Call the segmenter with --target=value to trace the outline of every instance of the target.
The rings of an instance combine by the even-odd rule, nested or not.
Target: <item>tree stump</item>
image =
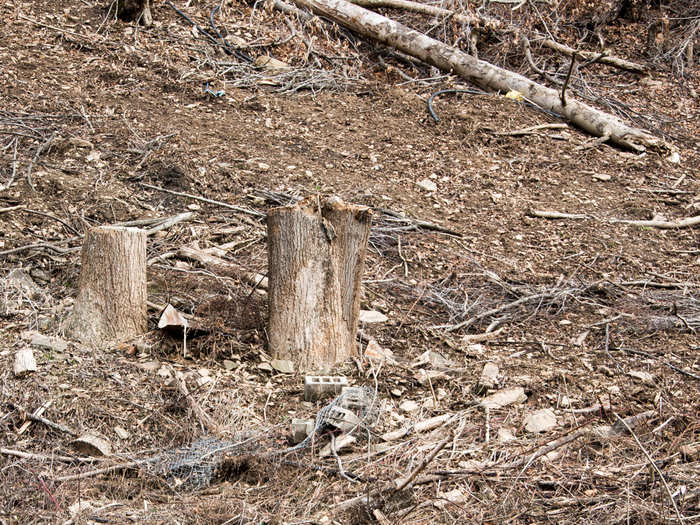
[[[149,27],[151,26],[153,21],[150,9],[150,0],[117,0],[117,16],[122,20],[128,21],[139,20],[144,26]]]
[[[73,309],[64,326],[66,335],[87,344],[100,345],[132,338],[145,332],[147,327],[146,301],[147,297],[146,260],[146,231],[134,228],[103,226],[88,230],[81,254],[82,264],[78,287],[78,293]]]
[[[293,206],[278,207],[269,211],[267,221],[268,237],[269,319],[268,334],[269,348],[274,358],[292,360],[300,372],[325,371],[356,353],[356,335],[358,324],[361,279],[371,223],[371,210],[367,207],[347,204],[336,197],[324,199],[310,197]]]

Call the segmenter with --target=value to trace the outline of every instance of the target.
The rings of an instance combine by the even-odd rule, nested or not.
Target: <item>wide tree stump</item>
[[[371,221],[371,210],[367,207],[347,204],[336,197],[324,199],[310,197],[293,206],[279,207],[269,211],[267,220],[269,269],[269,319],[268,334],[269,348],[275,359],[291,359],[300,371],[324,371],[355,353],[362,274]]]
[[[132,338],[145,332],[147,327],[146,231],[134,228],[102,226],[88,230],[81,254],[82,264],[78,287],[78,293],[73,309],[64,326],[66,335],[81,342],[98,346]]]

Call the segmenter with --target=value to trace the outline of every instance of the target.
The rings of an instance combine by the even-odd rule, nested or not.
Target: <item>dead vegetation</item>
[[[0,523],[516,523],[692,523],[700,520],[699,297],[697,76],[698,12],[693,2],[573,2],[556,6],[537,1],[424,4],[421,12],[377,6],[386,15],[470,54],[531,77],[640,126],[671,145],[670,153],[628,153],[597,142],[530,104],[495,93],[479,94],[464,82],[389,47],[365,41],[352,32],[281,2],[151,2],[152,27],[118,21],[105,3],[6,0],[0,7],[2,29],[0,111],[0,368]],[[361,308],[385,314],[385,322],[360,325],[361,353],[333,371],[374,392],[382,410],[351,446],[321,458],[319,450],[342,437],[320,432],[309,448],[290,450],[290,419],[315,418],[330,399],[303,400],[303,376],[279,372],[267,350],[266,211],[316,192],[369,206],[374,212]],[[65,340],[60,327],[73,306],[82,239],[89,226],[118,223],[147,229],[149,332],[143,337],[98,350]],[[183,330],[157,330],[159,312],[168,303],[192,320],[183,356]],[[14,375],[15,355],[30,350],[37,368]],[[644,74],[616,67],[611,58],[642,66]],[[436,123],[426,108],[431,94],[453,90],[433,99]]]

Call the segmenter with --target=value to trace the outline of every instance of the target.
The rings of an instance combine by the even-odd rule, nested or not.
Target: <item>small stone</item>
[[[68,347],[68,343],[60,338],[46,336],[37,332],[35,332],[31,335],[30,344],[38,348],[49,350],[56,352],[65,352]]]
[[[491,362],[487,362],[484,366],[478,385],[485,390],[494,388],[498,384],[499,380],[499,367],[495,363]]]
[[[642,381],[643,383],[654,384],[654,376],[647,372],[639,370],[632,370],[628,372],[629,376]]]
[[[559,321],[559,325],[563,326],[567,326],[572,324],[572,321],[564,319],[564,320]]]
[[[380,312],[372,310],[360,310],[359,315],[359,322],[367,324],[382,323],[388,321],[388,317]]]
[[[200,387],[204,386],[208,384],[213,381],[213,378],[207,375],[203,376],[200,375],[195,378],[196,384]]]
[[[31,348],[24,348],[16,352],[14,361],[13,372],[16,377],[22,377],[37,370],[36,362]]]
[[[436,192],[438,188],[437,187],[436,183],[431,180],[427,178],[425,178],[417,183],[418,186],[428,192]]]
[[[517,439],[513,434],[512,429],[505,427],[501,427],[498,431],[498,438],[499,442],[505,444],[513,441]]]
[[[450,379],[447,375],[441,371],[420,369],[414,374],[414,378],[423,386],[429,386],[430,384],[434,384],[438,381]]]
[[[521,386],[512,388],[500,390],[491,395],[486,397],[479,403],[482,408],[497,409],[513,404],[520,404],[527,400],[524,390]]]
[[[270,169],[270,165],[266,163],[262,162],[259,162],[258,165],[257,164],[259,170],[263,171],[267,171]]]
[[[158,361],[148,361],[143,363],[139,363],[137,366],[143,370],[149,372],[154,372],[159,370],[161,366],[160,362]]]
[[[556,414],[550,409],[541,409],[529,415],[524,419],[526,431],[535,433],[544,432],[551,430],[557,426]]]
[[[425,364],[429,364],[434,367],[443,368],[453,367],[454,365],[453,361],[445,357],[437,351],[428,350],[419,356],[416,360],[411,366],[416,367],[421,366]]]
[[[595,180],[601,181],[604,182],[610,181],[612,178],[612,176],[607,174],[595,174],[591,177]]]
[[[130,433],[121,427],[119,426],[115,426],[114,429],[115,433],[118,437],[120,439],[125,440],[129,438],[130,437]]]
[[[420,409],[420,405],[414,401],[412,400],[408,400],[403,402],[399,405],[399,407],[403,412],[410,413],[414,412]]]
[[[236,363],[234,361],[228,360],[224,360],[223,363],[224,368],[228,371],[232,371],[236,367]]]
[[[294,374],[294,363],[290,360],[273,360],[270,362],[270,366],[277,371],[281,373],[288,374]]]
[[[112,451],[111,444],[106,439],[90,434],[86,434],[71,442],[71,446],[81,454],[94,457],[105,456],[112,456]]]
[[[679,164],[680,162],[680,157],[679,153],[674,151],[673,153],[666,158],[667,161],[674,164]]]
[[[20,268],[13,269],[6,277],[5,281],[17,287],[23,287],[29,290],[34,291],[38,289],[38,288],[34,281]]]
[[[379,346],[379,344],[373,339],[368,342],[368,343],[364,350],[364,357],[370,359],[380,362],[386,361],[390,364],[394,364],[393,353],[391,350]]]
[[[188,205],[187,204],[187,209],[191,211],[196,211],[201,210],[201,206],[197,204],[193,203]]]
[[[390,392],[393,396],[398,397],[399,397],[403,394],[403,390],[398,388],[395,388],[390,391]]]
[[[353,435],[344,434],[335,439],[335,447],[336,452],[349,447],[358,440]],[[319,453],[319,457],[327,457],[332,455],[331,447],[331,443],[328,443]]]
[[[273,368],[269,362],[262,362],[257,365],[257,368],[263,371],[269,372],[273,372]]]

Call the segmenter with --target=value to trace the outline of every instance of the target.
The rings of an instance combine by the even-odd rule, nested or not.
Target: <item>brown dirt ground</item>
[[[240,268],[266,273],[265,223],[229,209],[143,188],[141,182],[263,211],[273,205],[260,190],[296,195],[337,194],[345,200],[391,210],[459,232],[457,237],[423,229],[376,237],[367,260],[362,308],[384,311],[389,322],[362,328],[399,361],[379,369],[378,390],[386,406],[377,430],[382,433],[437,414],[456,414],[454,423],[425,434],[408,436],[396,450],[367,459],[360,452],[346,458],[344,466],[366,480],[355,484],[334,474],[335,460],[301,456],[302,466],[270,464],[252,457],[206,489],[194,492],[174,490],[140,472],[128,471],[64,482],[55,478],[94,469],[94,465],[0,455],[0,523],[363,523],[376,521],[375,507],[392,523],[653,523],[677,519],[664,485],[631,435],[598,441],[588,434],[523,468],[498,468],[574,431],[652,410],[655,414],[634,428],[643,448],[654,458],[687,522],[700,522],[699,391],[700,362],[700,242],[697,228],[667,230],[616,223],[611,219],[681,218],[699,215],[699,101],[690,94],[693,77],[682,83],[663,69],[647,79],[597,66],[592,79],[603,93],[623,98],[632,110],[674,120],[662,125],[681,161],[673,164],[664,152],[630,153],[606,145],[590,147],[590,137],[574,128],[514,137],[498,133],[559,121],[532,108],[497,95],[448,95],[436,100],[437,125],[426,114],[427,95],[452,83],[402,84],[403,78],[370,62],[374,48],[360,43],[347,68],[367,79],[346,89],[276,93],[273,87],[235,88],[211,64],[226,57],[195,40],[182,20],[164,4],[155,3],[156,27],[148,30],[106,18],[106,10],[89,0],[58,8],[55,2],[6,0],[0,7],[0,186],[12,176],[13,139],[18,139],[16,183],[0,193],[0,278],[21,267],[38,286],[28,293],[3,279],[0,300],[0,447],[49,456],[74,454],[69,435],[35,422],[19,435],[28,413],[51,401],[43,416],[78,432],[99,434],[111,442],[119,463],[192,442],[204,432],[185,400],[156,371],[167,362],[183,373],[196,399],[219,425],[223,439],[251,430],[284,447],[290,417],[312,417],[320,406],[302,402],[302,377],[264,372],[266,301],[233,271],[166,258],[149,268],[149,301],[173,305],[204,320],[211,332],[190,342],[191,355],[183,360],[181,342],[152,331],[142,340],[89,351],[72,342],[66,351],[35,350],[39,372],[15,379],[11,363],[27,329],[56,336],[73,298],[79,270],[79,234],[94,225],[195,211],[195,219],[152,236],[148,248],[149,259],[196,241],[201,248],[241,240],[226,256]],[[452,442],[422,474],[434,477],[390,498],[385,491],[353,512],[328,516],[330,506],[410,473],[448,431],[458,432]],[[485,413],[473,407],[474,387],[487,360],[499,364],[502,387],[524,387],[526,403]],[[277,38],[285,28],[273,11],[260,11],[250,26],[251,6],[228,2],[220,23],[247,40]],[[439,328],[530,294],[568,289],[568,293],[503,312],[496,340],[472,345],[462,336],[483,332],[498,314],[454,333]],[[608,45],[631,60],[645,60],[633,42],[644,38],[641,25],[619,23],[608,30]],[[426,350],[442,353],[453,364],[430,384],[419,383],[413,361]],[[525,431],[523,417],[540,408],[552,408],[559,418],[556,429],[537,435]],[[313,42],[323,53],[352,54],[354,47],[335,29],[327,42],[319,29]],[[366,360],[337,367],[353,384],[373,386],[372,363]],[[272,50],[278,56],[298,66],[307,48],[297,39]],[[530,216],[532,209],[586,214],[585,220],[549,220]],[[196,2],[186,12],[204,24],[209,8]],[[58,243],[69,252],[39,247],[6,253],[25,244]],[[410,398],[422,405],[417,413],[405,414],[397,406]],[[500,427],[512,429],[516,439],[505,444],[497,439]],[[585,414],[572,411],[608,402],[611,409]],[[202,91],[206,81],[227,94],[217,99]],[[93,501],[93,507],[79,515],[69,509],[78,502]],[[50,148],[36,156],[37,147],[55,132]],[[427,177],[438,186],[434,193],[417,185]],[[647,382],[628,375],[631,370],[651,373]],[[213,381],[197,387],[203,368]]]

